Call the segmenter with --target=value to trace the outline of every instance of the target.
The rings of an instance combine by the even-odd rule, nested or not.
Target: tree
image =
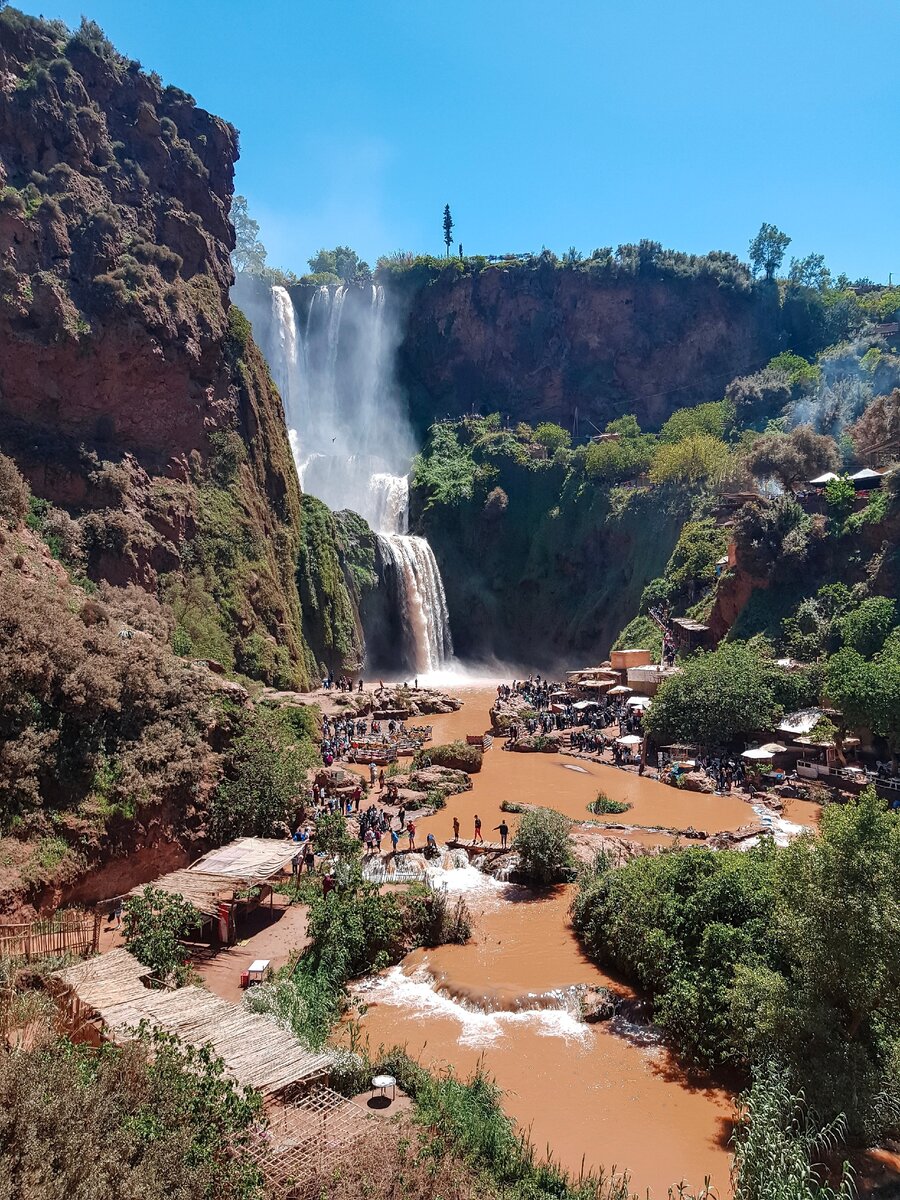
[[[684,663],[680,672],[664,682],[644,719],[644,728],[657,745],[686,742],[705,747],[729,747],[753,733],[770,727],[778,709],[769,672],[756,647],[748,643],[725,643],[713,652],[702,653]]]
[[[574,864],[569,819],[552,809],[527,810],[523,815],[513,840],[513,848],[519,856],[521,874],[530,882],[541,885],[556,883],[566,879]]]
[[[544,446],[552,455],[557,449],[568,448],[571,444],[571,437],[568,431],[559,425],[551,422],[545,422],[540,424],[535,428],[533,437],[536,444]]]
[[[155,976],[165,982],[172,980],[179,986],[186,981],[190,970],[185,963],[185,952],[180,940],[200,927],[200,915],[181,895],[169,893],[148,884],[138,895],[128,897],[124,904],[124,934],[127,947],[141,963],[150,968]]]
[[[794,499],[786,494],[770,500],[760,498],[743,505],[734,518],[734,539],[739,564],[749,574],[759,579],[766,579],[777,564],[788,565],[785,560],[793,559],[795,564],[802,560],[807,551],[811,521]]]
[[[236,244],[232,254],[232,263],[235,271],[261,275],[266,266],[267,252],[259,237],[260,225],[249,215],[247,199],[243,196],[235,195],[232,200],[231,219],[234,227]]]
[[[734,420],[734,407],[726,400],[714,402],[710,402],[679,409],[672,413],[659,432],[659,441],[665,443],[674,443],[692,435],[705,434],[718,439],[723,439],[727,428]]]
[[[882,596],[868,597],[850,610],[839,622],[839,628],[844,644],[869,659],[882,651],[888,636],[898,623],[896,600]]]
[[[788,276],[790,282],[795,285],[824,291],[831,283],[831,274],[825,264],[824,254],[811,254],[802,259],[791,258]]]
[[[308,262],[311,272],[317,275],[332,275],[346,283],[357,281],[364,282],[372,275],[368,264],[360,259],[356,251],[347,246],[340,245],[331,250],[321,248]]]
[[[218,786],[210,804],[210,834],[220,844],[236,836],[274,836],[290,823],[306,786],[306,772],[318,758],[310,739],[292,728],[287,709],[277,713],[258,708],[248,722],[246,730],[233,743],[226,766],[227,776]]]
[[[748,963],[737,968],[733,1017],[736,1030],[745,1030],[749,1052],[782,1057],[813,1105],[829,1120],[845,1112],[852,1134],[875,1137],[896,1125],[894,1065],[900,1045],[893,1016],[900,1001],[900,823],[870,786],[854,801],[823,809],[819,837],[801,836],[778,854],[772,927],[777,952],[770,966]]]
[[[837,471],[842,463],[835,440],[828,435],[816,433],[810,425],[799,425],[789,433],[766,433],[754,441],[746,458],[747,467],[757,478],[775,478],[785,490],[792,490],[797,483],[807,480],[829,471]]]
[[[660,445],[655,453],[650,469],[650,478],[656,485],[671,482],[692,485],[708,479],[717,479],[723,477],[731,457],[728,447],[717,437],[704,433],[698,433],[689,436],[678,442]]]
[[[842,521],[852,510],[856,496],[856,491],[854,486],[847,475],[843,475],[827,482],[825,489],[825,496],[826,504],[833,514],[837,521]]]
[[[790,237],[777,228],[774,224],[763,223],[758,233],[751,242],[749,248],[749,255],[754,276],[758,276],[764,270],[766,280],[772,280],[783,261],[785,252],[791,241]]]
[[[449,204],[446,204],[444,209],[443,218],[443,237],[446,247],[446,254],[449,259],[450,249],[452,243],[454,223],[452,218]]]
[[[896,454],[900,448],[900,389],[896,388],[888,395],[881,395],[872,400],[859,418],[849,429],[849,435],[853,443],[857,456],[862,459],[871,457],[876,461],[881,454]]]
[[[774,368],[771,364],[763,370],[752,375],[734,379],[726,389],[726,398],[734,407],[736,423],[740,426],[752,425],[766,421],[780,415],[793,398],[793,383],[790,375],[783,370]]]

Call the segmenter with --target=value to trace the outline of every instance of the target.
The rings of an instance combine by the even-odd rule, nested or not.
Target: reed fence
[[[0,958],[22,958],[26,961],[69,954],[85,955],[98,952],[101,917],[99,912],[66,912],[56,914],[50,918],[28,923],[0,924]]]

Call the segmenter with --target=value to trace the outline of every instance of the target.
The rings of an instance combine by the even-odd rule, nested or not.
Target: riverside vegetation
[[[3,263],[0,293],[0,787],[4,910],[51,902],[134,851],[177,842],[186,856],[236,835],[283,832],[318,761],[314,713],[260,702],[259,685],[304,686],[324,670],[360,668],[362,601],[377,586],[374,541],[364,522],[299,494],[279,398],[245,317],[228,302],[235,130],[118,53],[89,19],[74,32],[0,4],[0,46],[9,85],[0,96],[0,221],[17,253]],[[895,321],[900,291],[832,277],[810,257],[780,273],[785,236],[765,226],[751,247],[751,269],[731,255],[683,256],[652,243],[491,261],[388,255],[375,273],[409,309],[398,365],[416,424],[430,433],[412,474],[412,516],[442,563],[461,654],[603,654],[612,644],[659,646],[651,609],[711,622],[720,649],[684,659],[645,719],[649,736],[729,746],[793,708],[824,702],[837,709],[816,731],[837,749],[858,728],[889,758],[900,752],[900,482],[894,470],[863,506],[846,475],[897,457],[900,417]],[[748,1073],[734,1150],[738,1200],[827,1200],[819,1161],[898,1130],[898,820],[868,791],[857,802],[825,809],[820,836],[742,853],[690,849],[583,872],[572,916],[586,948],[648,989],[658,1022],[689,1063]],[[4,964],[0,988],[0,1196],[260,1197],[261,1185],[243,1153],[260,1100],[231,1086],[213,1056],[155,1035],[95,1053],[73,1046],[56,1030],[43,975],[58,964]],[[505,1116],[489,1078],[436,1078],[394,1049],[369,1060],[357,1046],[335,1073],[345,1091],[357,1090],[383,1065],[416,1101],[408,1124],[384,1146],[384,1180],[351,1163],[310,1182],[316,1196],[452,1194],[501,1200],[626,1200],[627,1179],[574,1180],[541,1159]],[[324,820],[318,841],[341,859],[340,887],[328,899],[309,895],[311,945],[275,983],[252,998],[311,1045],[322,1045],[351,1004],[349,982],[419,947],[468,938],[467,911],[416,889],[399,898],[366,884],[342,821]],[[710,313],[735,336],[720,353],[679,361],[677,391],[625,385],[605,358],[568,353],[565,390],[604,432],[586,444],[546,402],[563,376],[542,356],[566,297],[580,296],[591,317],[627,291],[672,314],[657,324],[668,374],[674,346],[710,345],[686,317]],[[193,915],[150,890],[125,910],[128,942],[157,975],[184,982],[180,943]],[[527,876],[545,886],[573,870],[567,821],[546,810],[525,813],[515,839]],[[505,378],[472,367],[460,298],[494,326]],[[315,255],[307,283],[368,282],[369,270],[347,246]],[[520,297],[538,298],[528,330],[498,318]],[[796,492],[822,471],[840,473],[814,504]],[[735,566],[718,571],[731,542]]]

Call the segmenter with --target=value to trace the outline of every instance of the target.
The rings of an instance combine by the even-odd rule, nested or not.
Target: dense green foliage
[[[328,670],[357,669],[362,663],[362,631],[358,626],[357,607],[362,591],[374,583],[374,548],[368,548],[365,522],[351,514],[340,520],[318,499],[304,493],[302,498],[301,537],[297,562],[297,583],[303,614],[305,633],[321,673],[326,675]]]
[[[461,770],[471,774],[479,772],[482,766],[483,752],[481,745],[470,745],[463,741],[459,740],[452,743],[434,746],[426,745],[414,758],[413,767],[420,767],[427,758],[432,765]]]
[[[261,1109],[259,1096],[239,1089],[224,1076],[222,1064],[209,1050],[186,1047],[167,1035],[155,1031],[121,1048],[107,1042],[98,1049],[54,1040],[30,1050],[16,1050],[0,1055],[0,1171],[5,1195],[38,1200],[57,1200],[62,1194],[76,1200],[118,1200],[125,1195],[136,1200],[258,1200],[263,1194],[256,1170],[240,1152]]]
[[[734,1136],[735,1159],[732,1174],[735,1200],[854,1200],[857,1194],[852,1172],[847,1163],[843,1164],[837,1189],[822,1178],[827,1174],[820,1164],[827,1162],[844,1139],[845,1123],[840,1117],[821,1127],[801,1096],[793,1090],[788,1072],[771,1062],[755,1073],[751,1087],[740,1099],[737,1125]]]
[[[287,832],[307,792],[306,771],[320,761],[314,738],[316,731],[313,709],[289,707],[277,709],[258,706],[243,724],[243,729],[231,744],[225,765],[226,776],[218,786],[210,802],[210,834],[220,844],[238,836],[275,836]]]
[[[147,885],[139,894],[127,897],[124,904],[124,934],[127,947],[141,963],[148,967],[160,983],[182,985],[190,974],[181,940],[190,934],[199,932],[201,920],[196,910],[181,896]]]
[[[769,728],[779,709],[772,679],[772,669],[761,656],[756,647],[740,643],[725,643],[713,652],[699,654],[685,662],[680,673],[665,681],[644,719],[644,728],[657,745],[685,742],[705,747],[728,747],[738,739],[756,731]]]
[[[539,885],[548,885],[563,881],[570,877],[574,862],[569,819],[553,809],[542,808],[525,811],[513,838],[512,846],[519,856],[519,872],[526,881]]]
[[[601,861],[597,871],[585,874],[572,911],[575,928],[592,955],[632,976],[654,996],[656,1019],[690,1060],[702,1064],[756,1061],[778,1056],[817,1111],[830,1121],[843,1112],[854,1136],[879,1137],[896,1129],[900,1042],[892,1015],[900,993],[900,823],[870,788],[858,800],[824,809],[819,836],[805,835],[783,849],[765,844],[746,852],[694,849],[635,860],[616,871]]]
[[[584,876],[573,909],[573,924],[581,940],[599,961],[622,970],[653,994],[655,1019],[690,1061],[709,1064],[742,1057],[730,1020],[730,1001],[736,963],[753,956],[765,941],[774,901],[772,849],[765,845],[747,852],[719,852],[699,848],[635,860],[618,870],[601,861],[599,873]]]

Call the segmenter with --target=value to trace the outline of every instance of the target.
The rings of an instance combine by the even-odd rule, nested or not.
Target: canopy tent
[[[828,483],[839,478],[839,477],[835,472],[829,471],[818,477],[808,481],[810,486],[823,486]]]
[[[565,690],[556,690],[550,693],[551,699],[568,699],[569,693]]]
[[[777,742],[763,744],[760,748],[773,754],[785,753],[787,751],[787,747]]]
[[[772,752],[761,747],[745,750],[740,757],[753,761],[771,760],[774,756]]]
[[[630,687],[620,684],[611,688],[609,692],[610,695],[624,695],[629,694],[633,691]]]
[[[882,482],[882,473],[876,470],[869,468],[864,468],[850,476],[850,481],[858,488],[867,488],[880,486]]]
[[[601,680],[599,679],[590,679],[581,682],[577,685],[582,689],[603,690],[611,688],[612,680],[608,679]]]
[[[576,711],[584,711],[588,709],[600,707],[599,706],[598,702],[590,700],[576,701],[572,706]]]
[[[626,746],[636,746],[641,744],[643,740],[639,735],[629,734],[617,738],[616,742],[621,745]]]
[[[639,708],[645,709],[649,708],[652,702],[649,697],[637,695],[639,696],[631,696],[626,702],[626,707]]]

